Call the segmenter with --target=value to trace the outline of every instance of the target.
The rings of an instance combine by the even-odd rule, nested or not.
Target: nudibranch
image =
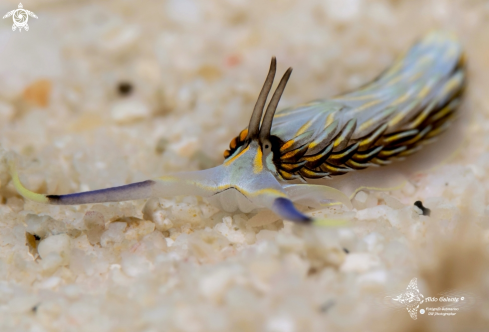
[[[225,210],[231,212],[238,209],[244,212],[250,212],[257,208],[268,208],[284,219],[299,223],[331,225],[339,224],[337,220],[315,219],[299,211],[293,203],[312,206],[333,202],[339,202],[351,207],[350,198],[340,191],[329,186],[307,183],[311,179],[323,179],[374,166],[382,166],[417,152],[448,128],[453,121],[455,112],[460,103],[465,84],[465,59],[460,45],[456,39],[450,35],[433,31],[418,42],[389,68],[371,82],[354,91],[325,100],[319,100],[276,112],[277,106],[292,72],[290,67],[284,74],[264,111],[276,72],[276,61],[273,57],[269,71],[254,108],[248,126],[231,141],[229,149],[225,151],[223,164],[207,170],[177,173],[150,180],[110,188],[63,195],[43,195],[27,190],[20,181],[12,159],[10,169],[14,186],[23,197],[41,203],[67,205],[125,201],[153,197],[170,197],[178,195],[191,195],[205,197]],[[304,183],[290,183],[293,179]]]

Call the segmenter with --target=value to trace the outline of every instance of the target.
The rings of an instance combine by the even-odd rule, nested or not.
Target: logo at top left
[[[3,18],[4,19],[11,16],[13,17],[13,21],[12,30],[14,31],[18,28],[20,33],[24,27],[25,31],[29,31],[28,21],[28,17],[30,16],[37,19],[38,17],[32,12],[25,9],[23,9],[23,5],[19,2],[18,9],[13,10],[4,15]]]

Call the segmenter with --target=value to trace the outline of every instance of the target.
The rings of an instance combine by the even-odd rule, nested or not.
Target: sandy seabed
[[[96,1],[33,0],[22,4],[40,18],[29,18],[30,31],[12,32],[10,18],[0,22],[0,331],[190,331],[256,331],[279,332],[310,331],[488,331],[489,321],[489,195],[489,3],[485,1],[400,0],[246,1],[242,0]],[[438,169],[413,175],[403,189],[389,192],[361,192],[353,199],[354,211],[338,207],[313,212],[349,219],[349,227],[334,229],[295,226],[264,211],[231,214],[214,208],[197,196],[68,207],[46,206],[24,201],[14,190],[7,171],[5,154],[10,150],[18,154],[22,182],[33,191],[59,194],[96,189],[138,181],[176,171],[204,169],[220,164],[228,142],[246,126],[272,54],[278,57],[279,72],[292,65],[294,72],[281,103],[281,108],[350,90],[373,78],[422,35],[435,28],[455,31],[467,51],[469,83],[462,111],[470,115],[462,150]],[[465,297],[454,317],[419,315],[413,321],[404,305],[391,299],[404,292],[413,277],[424,297]],[[430,217],[419,214],[413,203],[419,199],[431,212]],[[18,2],[1,1],[1,14],[17,8]]]

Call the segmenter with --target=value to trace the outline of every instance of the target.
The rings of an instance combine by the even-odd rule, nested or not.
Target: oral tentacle
[[[271,210],[278,215],[283,218],[297,223],[308,224],[312,223],[313,218],[308,216],[297,210],[291,200],[283,197],[280,197],[275,199],[271,207]]]
[[[272,57],[270,68],[264,84],[261,90],[253,111],[249,124],[247,138],[249,140],[257,137],[259,133],[259,129],[262,116],[265,104],[269,93],[271,89],[276,71],[276,58]]]
[[[216,180],[221,175],[219,167],[214,168],[202,171],[179,173],[155,179],[109,188],[77,193],[62,195],[48,195],[36,193],[26,188],[20,181],[14,161],[10,159],[9,164],[9,169],[13,184],[18,193],[24,197],[35,202],[46,204],[59,205],[75,205],[125,201],[155,197],[171,197],[179,195],[195,195],[204,197],[213,195],[221,189]]]
[[[49,203],[49,199],[45,195],[36,193],[31,191],[24,187],[19,178],[14,160],[10,159],[8,162],[10,177],[11,175],[13,185],[19,194],[25,198],[40,203]]]
[[[347,220],[327,218],[322,219],[313,218],[304,214],[298,210],[296,208],[291,200],[284,197],[280,197],[275,199],[270,209],[275,213],[284,219],[300,224],[334,227],[347,226]]]
[[[62,195],[45,195],[49,204],[58,205],[75,205],[113,202],[117,202],[148,198],[152,196],[152,193],[155,182],[151,180],[147,180],[145,181],[139,182],[121,186],[84,192]]]

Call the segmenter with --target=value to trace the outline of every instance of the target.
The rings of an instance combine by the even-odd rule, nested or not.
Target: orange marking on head
[[[293,180],[297,177],[292,174],[281,169],[278,169],[278,171],[281,177],[286,180]]]
[[[297,149],[293,150],[281,156],[281,159],[285,160],[293,157],[298,153],[300,149]]]
[[[260,173],[263,169],[263,163],[262,159],[263,155],[261,148],[262,147],[258,147],[257,152],[254,159],[253,164],[254,164],[253,169],[254,173],[256,174]]]
[[[298,165],[300,164],[296,163],[294,164],[281,164],[280,167],[282,170],[291,171],[299,167]]]
[[[292,139],[288,141],[283,145],[281,146],[280,151],[282,152],[284,151],[294,144],[295,141]]]
[[[248,129],[245,129],[241,131],[239,135],[239,139],[240,141],[244,141],[246,138],[248,133]]]
[[[323,153],[319,153],[319,154],[311,156],[305,157],[303,157],[303,159],[309,162],[314,162],[318,160],[323,157],[324,157],[324,154]]]
[[[244,149],[238,154],[224,163],[225,166],[228,166],[238,158],[242,155],[249,150],[249,146],[248,146]]]

